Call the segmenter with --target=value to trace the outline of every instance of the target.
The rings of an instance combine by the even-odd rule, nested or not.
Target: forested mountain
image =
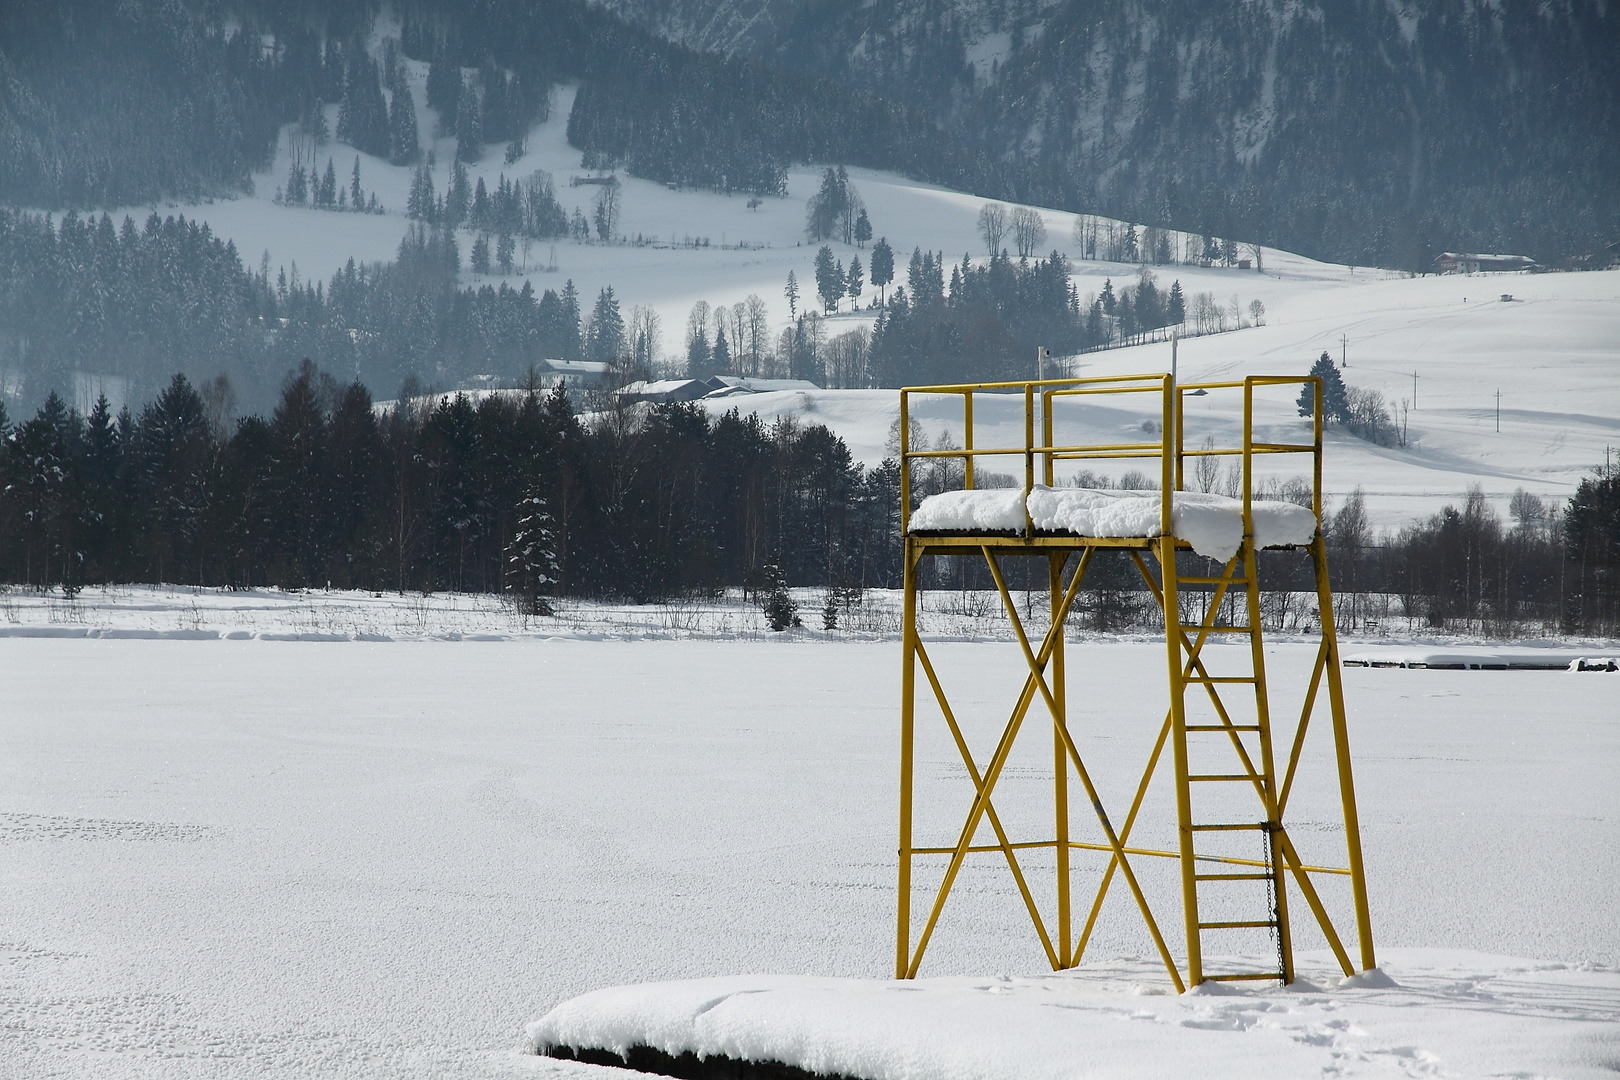
[[[615,11],[696,47],[722,50],[880,94],[926,111],[1007,168],[1025,200],[1104,212],[1145,222],[1256,240],[1330,260],[1424,268],[1440,248],[1519,251],[1546,261],[1600,247],[1620,236],[1620,13],[1601,0],[1479,5],[1465,0],[1349,0],[1208,4],[1187,0],[880,0],[869,3],[782,0],[605,0]]]
[[[179,0],[89,0],[71,5],[25,0],[0,10],[0,200],[50,208],[94,208],[242,189],[271,158],[280,124],[309,117],[317,104],[342,102],[339,135],[362,149],[408,162],[415,147],[392,147],[390,108],[398,92],[386,58],[368,55],[367,40],[379,7],[368,0],[312,0],[308,3],[193,4]],[[1000,191],[990,167],[921,113],[852,87],[688,49],[641,30],[579,0],[419,1],[397,5],[404,55],[457,68],[482,69],[482,112],[472,133],[487,142],[509,139],[544,87],[567,79],[581,82],[568,132],[591,166],[621,167],[652,180],[776,193],[788,163],[830,161],[896,170],[933,181]],[[450,108],[446,119],[465,138],[468,123]]]

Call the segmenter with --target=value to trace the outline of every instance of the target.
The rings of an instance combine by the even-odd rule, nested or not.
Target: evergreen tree
[[[788,275],[784,293],[790,305],[790,319],[796,319],[796,307],[800,293],[795,274],[791,269]]]
[[[1347,421],[1350,415],[1347,390],[1340,373],[1327,351],[1323,351],[1311,368],[1309,374],[1322,379],[1323,415],[1325,421]],[[1311,416],[1314,412],[1314,393],[1311,385],[1305,384],[1297,400],[1299,416]]]
[[[1186,317],[1185,298],[1178,279],[1173,282],[1169,295],[1167,306],[1167,319],[1169,325],[1179,325],[1185,322]]]
[[[712,361],[715,372],[719,374],[729,374],[733,368],[731,352],[723,325],[717,328],[715,343],[712,356]]]
[[[602,289],[594,306],[590,320],[588,337],[585,346],[585,359],[605,363],[615,363],[624,357],[624,324],[614,291],[611,286]]]
[[[826,313],[830,314],[834,312],[846,289],[846,282],[829,245],[823,245],[818,251],[815,258],[814,272],[818,293]]]
[[[846,275],[847,293],[851,300],[853,310],[858,310],[860,298],[863,286],[863,270],[859,258],[852,256]]]
[[[364,209],[364,194],[361,187],[360,174],[360,160],[357,154],[354,163],[351,177],[350,192],[350,203],[357,212]]]
[[[513,595],[521,612],[532,617],[553,615],[551,595],[559,579],[556,532],[540,484],[531,483],[516,507],[516,524],[507,559],[507,588]]]
[[[491,255],[488,233],[480,233],[475,240],[471,250],[471,268],[474,273],[482,275],[489,274],[491,267]]]
[[[502,232],[499,236],[496,251],[496,260],[502,274],[507,275],[512,273],[516,246],[511,232]]]
[[[457,162],[477,162],[482,154],[483,143],[482,110],[476,90],[468,84],[462,84],[456,116]]]
[[[329,208],[335,206],[337,199],[337,183],[334,160],[329,156],[327,165],[321,181],[319,205]]]
[[[468,174],[461,160],[453,162],[451,179],[445,195],[445,222],[452,227],[460,226],[467,218],[471,196],[471,191]]]
[[[352,49],[338,118],[337,135],[361,151],[379,157],[389,157],[390,141],[387,107],[383,99],[377,67],[359,46]]]
[[[441,118],[440,131],[452,131],[458,112],[462,87],[462,77],[460,68],[443,58],[436,56],[430,64],[426,85],[427,105],[439,112]]]
[[[894,265],[893,252],[885,238],[880,238],[872,251],[870,271],[872,284],[880,288],[880,304],[886,303],[886,286],[894,281]]]
[[[396,165],[406,165],[417,161],[420,150],[414,99],[407,85],[401,80],[393,92],[389,113],[389,161]]]
[[[872,227],[866,211],[863,206],[859,211],[854,228],[854,237],[858,246],[864,247],[865,243],[871,240],[873,233]]]
[[[797,605],[788,591],[785,576],[775,556],[760,570],[764,583],[762,608],[771,630],[778,632],[803,625],[797,613]]]

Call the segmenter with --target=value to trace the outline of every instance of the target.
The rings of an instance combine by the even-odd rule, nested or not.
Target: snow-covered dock
[[[781,1075],[741,1064],[787,1066],[809,1074],[877,1080],[1034,1080],[1081,1077],[1525,1076],[1610,1077],[1620,1046],[1620,972],[1526,961],[1474,953],[1407,949],[1387,951],[1385,968],[1330,982],[1331,957],[1318,956],[1321,979],[1305,978],[1286,988],[1241,990],[1209,983],[1180,996],[1167,993],[1154,963],[1116,963],[1038,977],[947,977],[900,981],[758,975],[686,980],[602,989],[564,1002],[528,1028],[536,1053],[624,1064],[643,1070],[709,1076],[695,1064],[714,1062],[713,1076]]]

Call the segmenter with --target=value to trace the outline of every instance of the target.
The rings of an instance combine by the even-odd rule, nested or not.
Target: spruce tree
[[[866,210],[863,206],[859,211],[854,228],[854,237],[857,245],[861,247],[872,238],[873,232]]]
[[[720,326],[717,330],[712,359],[714,369],[717,374],[729,374],[733,367],[730,347],[725,334],[724,327]]]
[[[470,85],[462,84],[456,118],[457,160],[461,162],[477,162],[481,157],[483,143],[481,105],[476,91]]]
[[[389,113],[389,161],[396,165],[411,164],[418,159],[420,148],[413,95],[402,80],[393,92]]]
[[[550,597],[559,577],[556,535],[539,483],[531,482],[516,509],[517,521],[507,559],[507,588],[513,595],[521,612],[530,617],[553,615],[554,611]]]
[[[471,268],[475,274],[486,275],[490,272],[491,264],[490,244],[487,233],[480,233],[474,242],[471,252]]]
[[[893,252],[885,238],[880,238],[874,247],[870,265],[871,283],[880,288],[880,304],[886,303],[886,286],[894,280],[894,267]]]
[[[826,313],[830,314],[834,311],[846,288],[842,272],[837,263],[829,246],[823,245],[815,255],[814,272],[818,293]]]
[[[1323,415],[1325,421],[1345,421],[1349,419],[1349,411],[1347,389],[1340,373],[1327,351],[1323,351],[1311,368],[1309,374],[1322,379]],[[1302,389],[1296,403],[1299,416],[1312,416],[1314,411],[1314,391],[1307,383]]]
[[[858,310],[860,297],[863,286],[863,270],[858,257],[852,257],[846,275],[847,293],[852,303],[852,310]]]
[[[762,608],[771,630],[778,633],[802,624],[797,612],[797,605],[789,593],[783,573],[774,555],[760,571],[764,583]]]

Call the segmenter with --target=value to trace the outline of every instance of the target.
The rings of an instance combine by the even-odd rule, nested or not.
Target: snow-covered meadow
[[[0,893],[6,963],[0,970],[0,1076],[504,1076],[594,1071],[527,1055],[524,1027],[572,995],[616,984],[751,972],[883,979],[891,966],[898,647],[893,641],[287,641],[10,638],[1,642]],[[1133,1052],[1132,1075],[1159,1075],[1207,1044],[1207,1075],[1243,1075],[1245,1056],[1288,1044],[1288,1061],[1343,1075],[1477,1075],[1469,1034],[1498,1016],[1514,1050],[1501,1071],[1563,1076],[1601,1075],[1620,1055],[1620,921],[1614,916],[1620,739],[1611,674],[1345,669],[1377,942],[1401,1007],[1271,991],[1231,998],[1141,999],[1140,989],[1165,989],[1147,941],[1124,903],[1107,911],[1086,972],[1063,977],[1099,1069]],[[1162,649],[1148,643],[1075,643],[1070,652],[1075,727],[1106,802],[1125,799],[1162,711]],[[923,974],[978,978],[1040,975],[1045,964],[1005,870],[985,858],[959,885]],[[1006,643],[937,643],[931,650],[981,754],[1016,689],[1020,661]],[[945,829],[970,790],[941,732],[930,731],[918,776]],[[1034,828],[1041,762],[1012,762],[998,802],[1009,822]],[[1298,699],[1311,655],[1301,645],[1275,644],[1268,655],[1275,699]],[[1295,830],[1303,851],[1331,855],[1336,834],[1315,829],[1303,787]],[[1321,956],[1301,964],[1319,987],[1331,985]]]

